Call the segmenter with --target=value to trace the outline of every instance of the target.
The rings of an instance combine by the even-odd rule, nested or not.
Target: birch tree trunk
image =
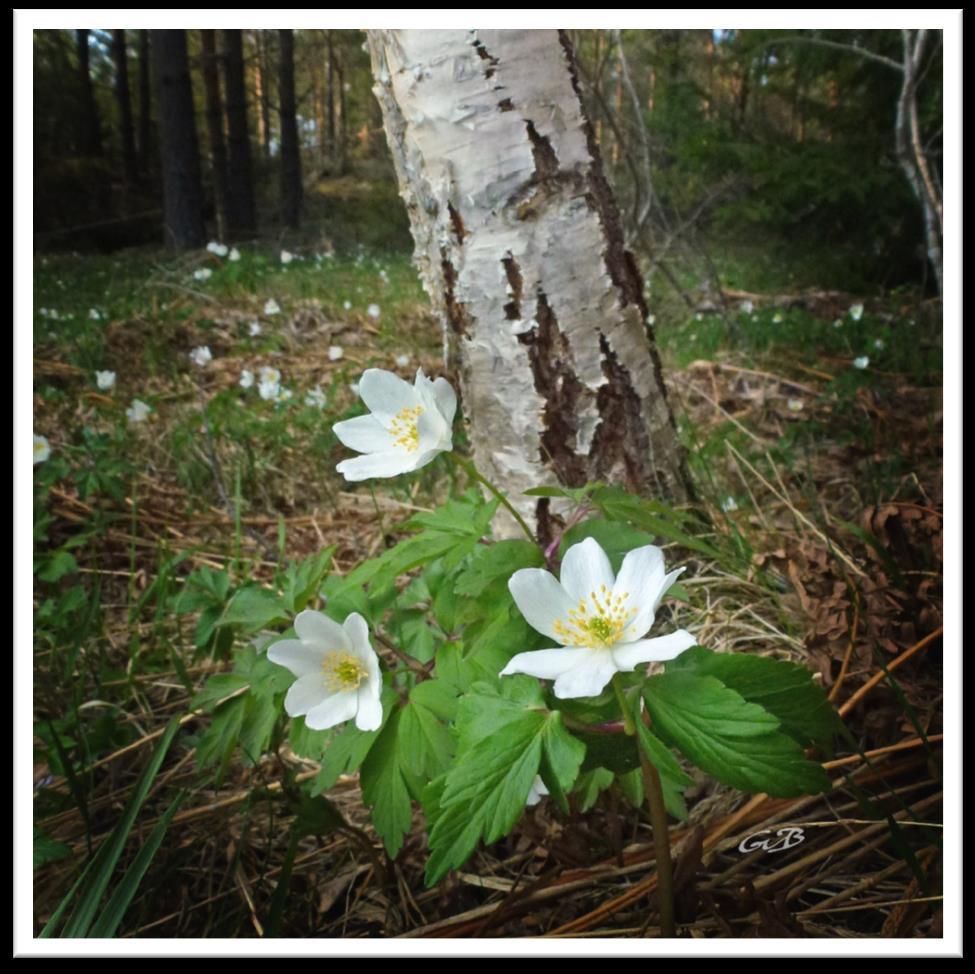
[[[535,518],[543,538],[553,530],[548,500],[522,497],[522,490],[545,483],[578,486],[598,479],[672,501],[685,500],[690,489],[647,318],[640,275],[624,243],[618,214],[577,92],[571,44],[557,31],[368,31],[368,43],[387,136],[410,217],[420,275],[444,323],[445,354],[456,353],[463,402],[477,467],[504,490],[524,515]]]

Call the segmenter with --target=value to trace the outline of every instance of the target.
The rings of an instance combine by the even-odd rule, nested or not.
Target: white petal
[[[351,613],[346,619],[342,627],[350,643],[352,653],[364,663],[376,658],[376,654],[371,645],[367,621],[358,613]]]
[[[439,452],[450,448],[451,444],[450,430],[435,404],[426,408],[417,419],[418,449],[423,454],[432,450]]]
[[[648,545],[630,551],[625,556],[613,590],[614,597],[622,598],[626,595],[625,604],[638,612],[626,627],[626,638],[637,639],[643,636],[653,624],[655,608],[654,601],[665,579],[663,551],[656,546]]]
[[[548,636],[560,644],[564,645],[564,638],[555,632],[554,623],[559,620],[567,624],[569,617],[569,610],[575,608],[575,603],[554,576],[544,569],[531,568],[517,570],[509,580],[508,586],[516,605],[530,625],[538,631]]]
[[[594,651],[587,648],[551,648],[517,654],[511,659],[499,675],[503,676],[520,673],[543,679],[555,679],[583,663]]]
[[[286,668],[299,678],[314,674],[321,674],[326,652],[324,648],[302,642],[296,639],[286,639],[275,642],[267,648],[267,656],[273,662]]]
[[[359,395],[371,412],[376,413],[381,423],[390,420],[405,408],[420,405],[420,397],[416,389],[403,379],[391,372],[379,369],[367,369],[359,382]]]
[[[382,722],[383,710],[380,696],[381,686],[374,690],[372,684],[366,684],[359,688],[356,718],[355,722],[358,729],[362,731],[372,731],[378,729]]]
[[[439,410],[448,426],[452,426],[457,406],[457,398],[456,393],[449,381],[442,377],[439,377],[433,381],[434,393]]]
[[[679,630],[663,636],[615,646],[610,649],[620,671],[630,671],[640,664],[655,661],[667,661],[675,658],[687,649],[696,644],[696,638],[684,630]]]
[[[388,452],[393,448],[394,438],[387,428],[372,414],[368,414],[337,423],[333,427],[333,431],[342,444],[361,453],[375,453]]]
[[[611,651],[602,649],[587,650],[587,657],[575,667],[564,673],[557,679],[554,685],[555,696],[561,699],[598,696],[613,677],[618,670]]]
[[[294,625],[295,630],[302,642],[314,646],[319,647],[324,651],[342,650],[347,652],[351,647],[349,638],[340,624],[329,618],[322,613],[305,609],[295,618]]]
[[[560,580],[562,586],[574,602],[589,598],[592,593],[600,597],[600,588],[605,587],[608,592],[613,590],[614,577],[608,556],[597,542],[592,538],[587,538],[580,543],[572,546],[565,555],[562,561]]]
[[[307,675],[301,677],[293,683],[285,698],[285,709],[288,714],[293,717],[307,714],[321,704],[327,692],[323,675],[319,671],[318,675]]]
[[[659,606],[663,598],[679,576],[685,571],[685,567],[681,567],[667,574],[665,577],[658,593],[654,600],[653,607],[654,613]]]
[[[313,730],[324,730],[350,719],[356,715],[358,704],[358,695],[356,691],[344,691],[331,695],[323,700],[306,714],[306,726]]]
[[[374,478],[384,478],[393,477],[416,469],[418,465],[413,454],[402,451],[385,453],[372,453],[343,461],[336,466],[336,470],[348,480],[354,482]]]

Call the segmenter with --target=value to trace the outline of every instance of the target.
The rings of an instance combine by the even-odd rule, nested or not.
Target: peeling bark
[[[579,485],[599,479],[675,502],[687,499],[690,489],[649,326],[640,275],[624,244],[619,213],[603,173],[594,136],[582,112],[569,40],[555,31],[370,31],[368,35],[377,95],[414,236],[416,261],[426,289],[443,320],[445,352],[458,367],[476,463],[547,536],[557,517],[557,506],[522,496],[522,490],[542,484]]]

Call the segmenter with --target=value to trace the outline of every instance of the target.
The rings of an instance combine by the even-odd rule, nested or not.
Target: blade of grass
[[[185,792],[181,792],[172,803],[157,823],[151,834],[120,882],[115,888],[107,904],[86,935],[92,938],[109,938],[113,937],[163,839],[172,818],[185,796]]]
[[[159,746],[137,782],[132,795],[119,823],[88,865],[82,877],[83,883],[78,891],[78,902],[60,934],[61,937],[83,937],[87,935],[101,899],[107,888],[114,870],[139,811],[157,774],[168,749],[180,726],[179,718],[173,718],[162,736]],[[56,920],[62,915],[68,901],[72,898],[79,884],[75,885],[41,933],[41,937],[52,937]]]

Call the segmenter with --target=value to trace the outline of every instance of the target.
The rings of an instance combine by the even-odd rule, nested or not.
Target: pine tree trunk
[[[76,33],[76,43],[78,59],[78,71],[81,95],[81,130],[79,144],[82,156],[99,156],[102,152],[101,132],[90,74],[89,59],[89,29],[78,29]]]
[[[548,501],[522,497],[523,489],[544,484],[578,486],[598,479],[678,503],[689,496],[690,488],[647,317],[639,272],[623,241],[619,216],[577,91],[571,45],[558,31],[369,31],[368,42],[387,135],[410,216],[420,274],[445,326],[445,348],[456,350],[464,405],[477,467],[507,491],[522,513],[536,518],[543,536],[550,531]]]
[[[151,35],[158,106],[163,179],[164,213],[164,234],[167,247],[178,250],[202,247],[205,242],[205,233],[198,144],[195,124],[192,89],[188,66],[185,31],[181,30],[154,30]]]
[[[202,69],[204,84],[207,127],[218,239],[224,239],[227,231],[227,154],[224,136],[223,113],[219,76],[218,58],[214,29],[201,29]]]
[[[280,46],[280,69],[279,80],[281,144],[281,182],[282,218],[287,227],[299,228],[303,192],[300,154],[296,118],[294,79],[294,59],[293,32],[289,29],[279,30]]]
[[[113,54],[116,71],[116,81],[115,90],[119,108],[120,131],[123,154],[123,162],[126,182],[129,187],[133,186],[137,178],[137,163],[128,74],[128,59],[126,37],[126,30],[113,30]]]
[[[227,177],[226,198],[227,232],[228,238],[256,231],[256,224],[250,144],[248,129],[242,34],[241,30],[223,30],[223,34],[227,132]]]

